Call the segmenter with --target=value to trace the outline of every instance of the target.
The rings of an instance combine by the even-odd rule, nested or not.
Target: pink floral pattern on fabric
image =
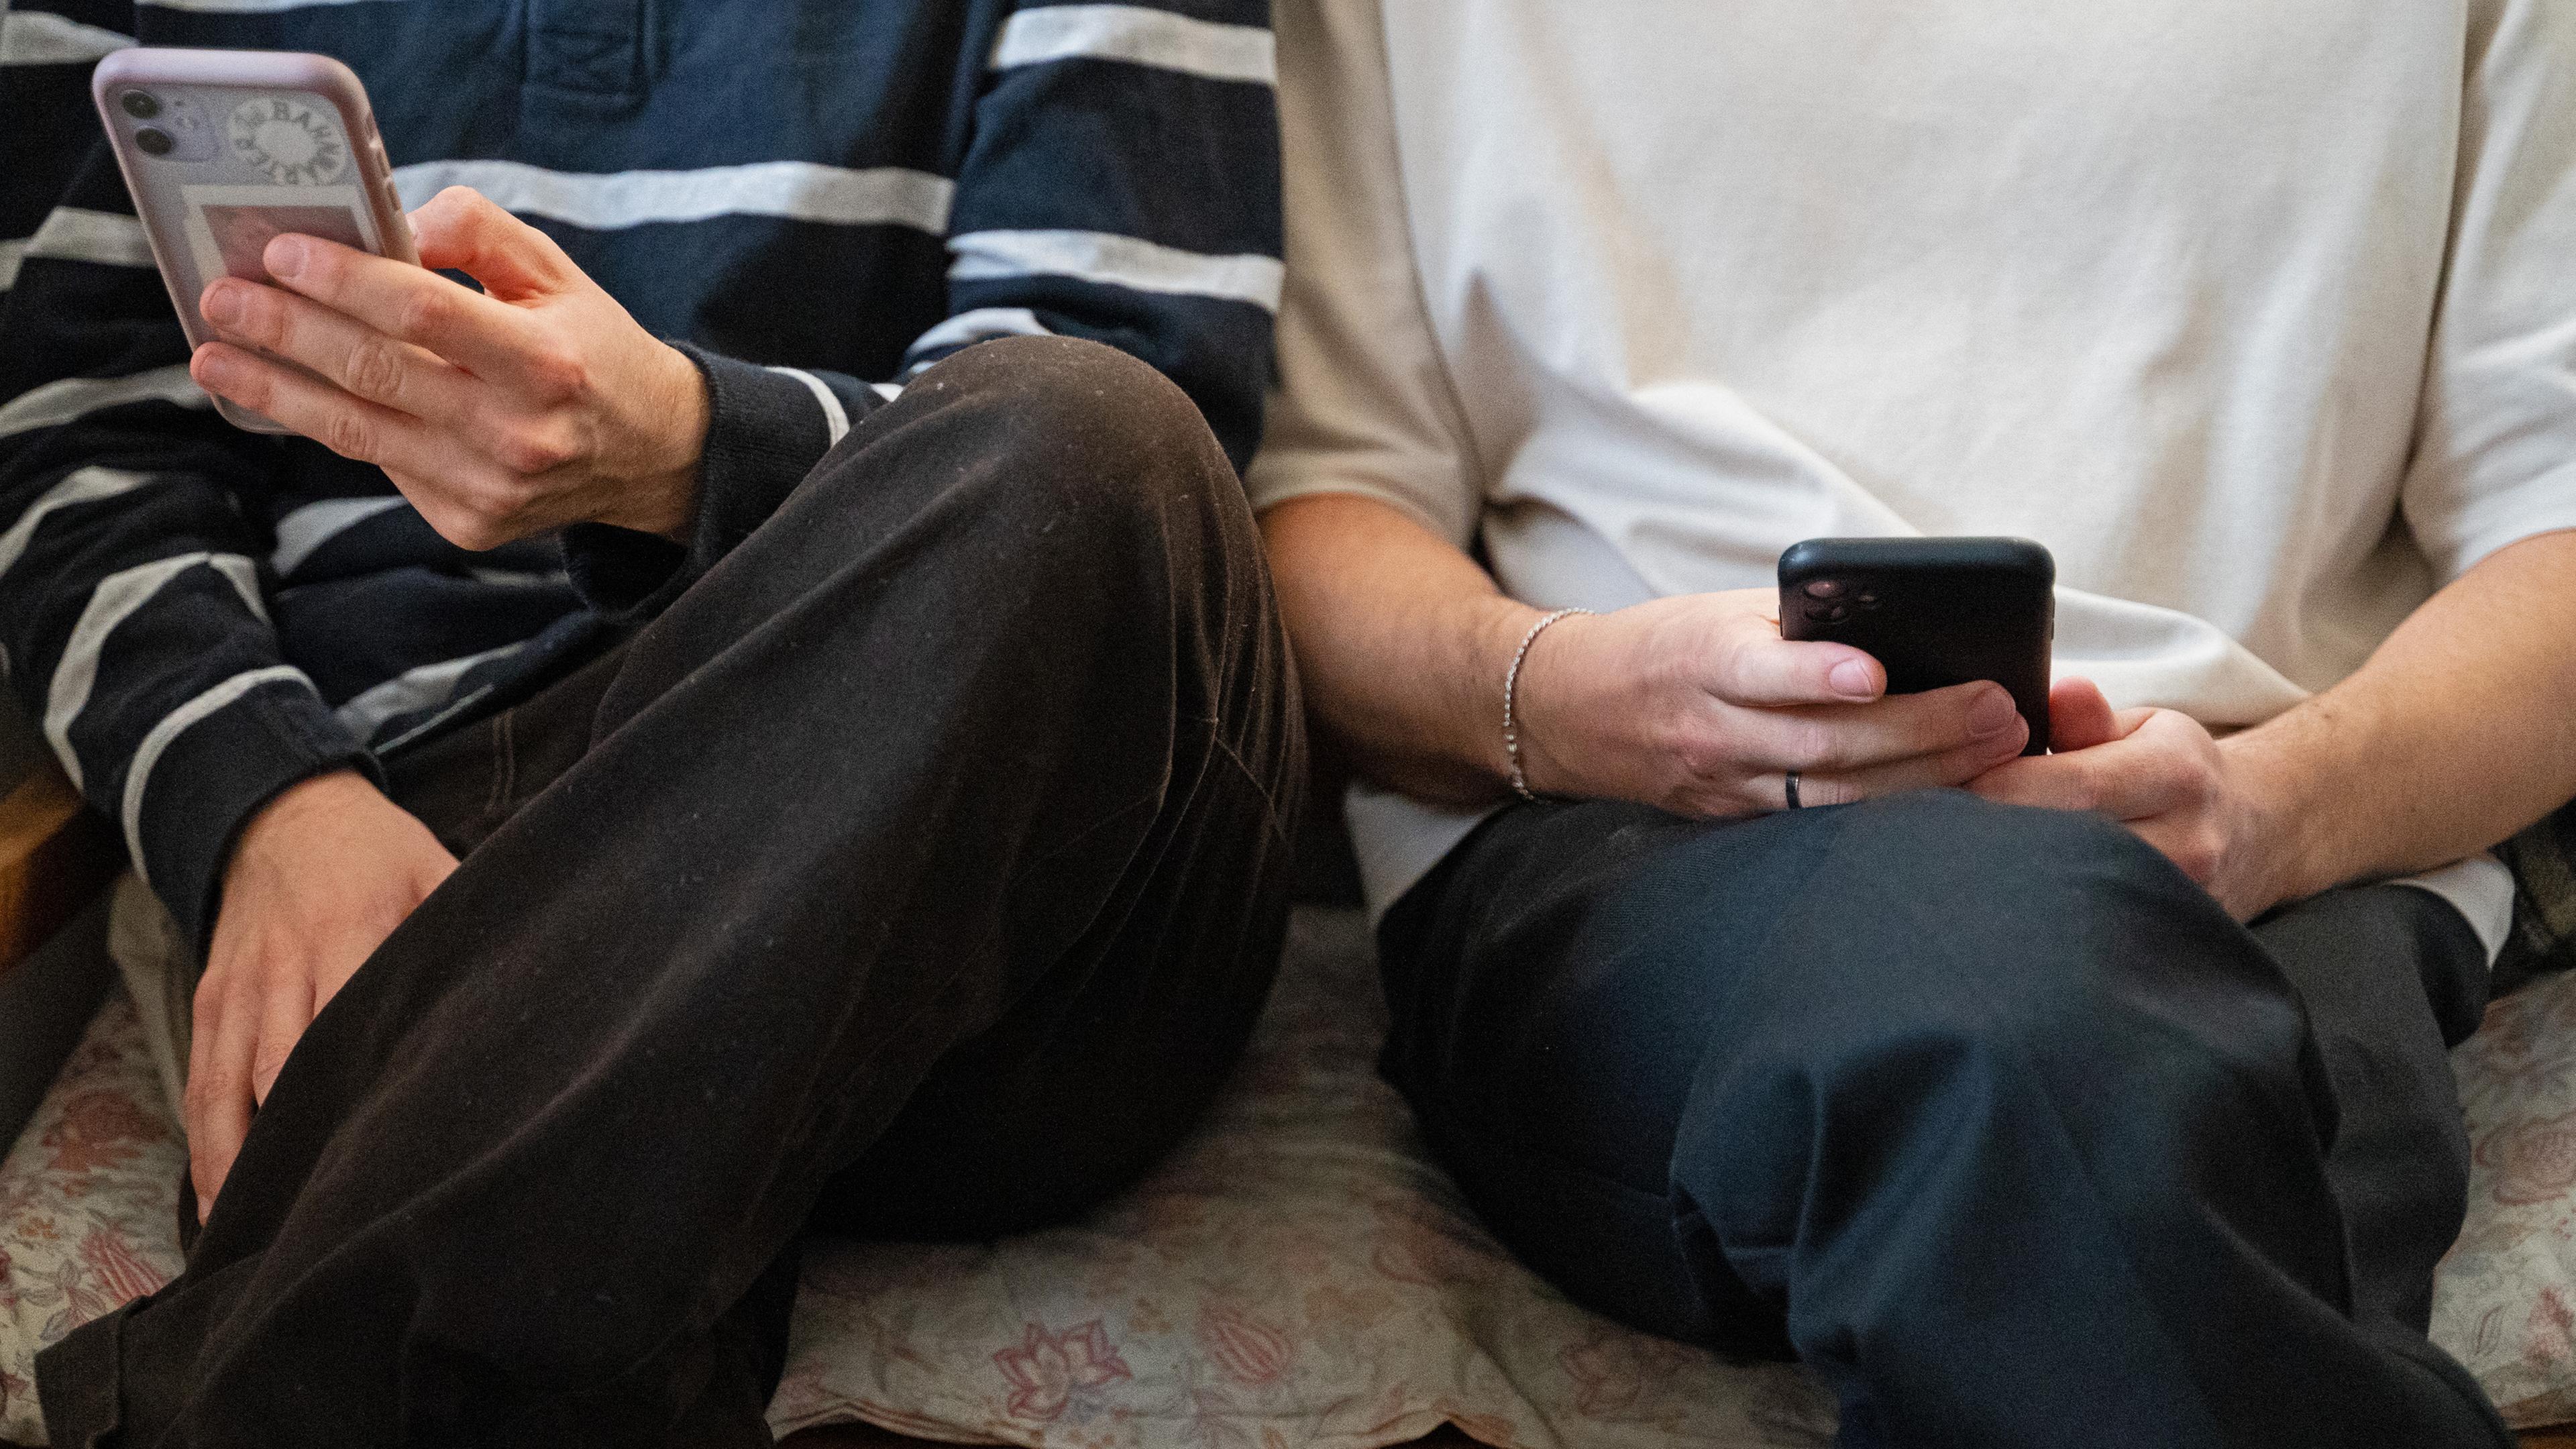
[[[1411,1441],[1447,1422],[1502,1449],[1824,1449],[1834,1431],[1831,1398],[1795,1365],[1729,1363],[1699,1350],[1623,1329],[1567,1301],[1518,1264],[1464,1209],[1445,1176],[1427,1161],[1403,1103],[1373,1070],[1385,1024],[1364,924],[1356,913],[1299,912],[1286,966],[1237,1083],[1198,1132],[1141,1184],[1079,1223],[989,1245],[882,1245],[809,1241],[786,1379],[771,1409],[778,1433],[857,1418],[922,1437],[1078,1449],[1365,1449]]]
[[[1058,1334],[1049,1334],[1041,1324],[1029,1323],[1022,1344],[995,1353],[992,1358],[1014,1388],[1004,1408],[1012,1417],[1037,1421],[1056,1421],[1079,1397],[1087,1408],[1098,1399],[1096,1392],[1119,1380],[1132,1379],[1133,1374],[1111,1346],[1100,1321],[1096,1319]]]
[[[180,1268],[175,1219],[177,1184],[185,1165],[184,1145],[167,1109],[136,1014],[121,991],[103,1009],[0,1168],[0,1439],[30,1445],[44,1442],[33,1383],[33,1355],[74,1328],[165,1284]]]
[[[2433,1336],[2476,1375],[2511,1423],[2524,1428],[2576,1420],[2576,971],[2547,977],[2491,1007],[2481,1031],[2452,1056],[2472,1143],[2471,1185],[2466,1227],[2440,1269],[2435,1298]]]
[[[1403,1105],[1372,1071],[1383,1023],[1363,925],[1353,914],[1300,912],[1279,989],[1236,1087],[1192,1140],[1140,1186],[1079,1224],[985,1246],[809,1243],[787,1375],[770,1411],[776,1432],[860,1420],[925,1439],[1093,1449],[1368,1449],[1414,1439],[1446,1422],[1500,1449],[1824,1449],[1834,1430],[1830,1398],[1795,1366],[1739,1363],[1621,1328],[1567,1302],[1518,1265],[1477,1224],[1422,1153]],[[2487,1028],[2454,1058],[2476,1152],[2468,1227],[2441,1271],[2434,1331],[2521,1426],[2576,1419],[2576,974],[2544,981],[2492,1009]],[[175,1191],[185,1154],[132,1007],[112,999],[0,1170],[0,1439],[41,1444],[31,1367],[35,1350],[175,1273]]]

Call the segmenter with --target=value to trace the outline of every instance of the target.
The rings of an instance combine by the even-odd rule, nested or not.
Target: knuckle
[[[479,521],[491,527],[506,527],[518,518],[524,506],[524,500],[519,490],[508,482],[497,480],[479,480],[467,486],[468,511]]]
[[[488,506],[483,496],[476,494],[466,499],[424,510],[424,517],[440,535],[460,548],[476,552],[487,551],[509,541],[498,513]]]
[[[1715,650],[1710,677],[1714,692],[1722,699],[1741,705],[1751,702],[1754,692],[1752,687],[1758,672],[1757,644],[1738,631],[1729,630]]]
[[[1732,773],[1731,751],[1725,739],[1719,732],[1682,723],[1669,731],[1662,747],[1681,768],[1685,784],[1719,779]]]
[[[1801,798],[1803,804],[1810,807],[1833,806],[1857,803],[1865,794],[1856,783],[1842,778],[1828,776],[1801,780]]]
[[[1802,718],[1791,718],[1784,723],[1779,745],[1787,768],[1808,771],[1830,768],[1839,763],[1840,738],[1832,727],[1821,721]]]
[[[220,1017],[222,1001],[231,975],[222,962],[210,966],[194,994],[191,1004],[191,1020],[195,1031],[201,1037],[208,1036]]]
[[[281,1071],[291,1051],[291,1045],[277,1045],[263,1044],[255,1054],[253,1062],[253,1081],[263,1092]]]
[[[460,547],[471,549],[476,546],[467,540],[468,520],[462,510],[428,497],[415,499],[415,506],[423,518],[440,537]]]
[[[240,311],[235,331],[250,340],[272,347],[287,346],[291,330],[288,309],[283,300],[273,289],[263,286],[241,288]]]
[[[587,366],[579,353],[569,346],[550,341],[537,344],[530,349],[526,358],[526,368],[531,379],[544,395],[557,399],[579,396],[587,391],[590,379]]]
[[[2189,878],[2206,886],[2217,876],[2220,855],[2213,843],[2195,835],[2181,845],[2174,855],[2175,862]]]
[[[344,409],[335,411],[323,421],[319,440],[333,452],[358,461],[373,461],[375,452],[373,430],[363,417]]]
[[[413,290],[406,295],[397,310],[396,321],[398,335],[417,340],[439,336],[456,316],[456,301],[445,288],[424,286]]]
[[[232,367],[223,382],[223,394],[254,410],[272,414],[276,393],[274,374],[270,366],[259,362]]]
[[[574,450],[569,441],[542,428],[519,427],[504,431],[497,438],[494,450],[496,460],[514,474],[537,475],[548,473],[574,460]]]
[[[361,341],[353,347],[346,363],[346,386],[354,394],[376,400],[389,400],[398,396],[405,380],[406,365],[394,345],[384,339],[370,339]]]
[[[2163,762],[2150,778],[2160,798],[2178,807],[2188,808],[2201,802],[2214,787],[2214,782],[2196,761],[2176,756]]]

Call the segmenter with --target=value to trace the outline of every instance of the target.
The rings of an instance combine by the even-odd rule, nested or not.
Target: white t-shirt
[[[1502,587],[1530,604],[1610,609],[1660,595],[1769,585],[1787,544],[1824,535],[2012,534],[2045,542],[2059,563],[2057,670],[2098,679],[2115,705],[2162,704],[2221,728],[2256,724],[2346,677],[2431,592],[2504,544],[2576,523],[2576,4],[2565,0],[2003,0],[1964,6],[1901,0],[1283,0],[1278,9],[1290,264],[1269,440],[1250,477],[1258,505],[1318,492],[1364,493],[1406,509],[1462,547],[1480,536]],[[1351,817],[1371,901],[1381,909],[1450,849],[1475,819],[1363,789]],[[2504,869],[2481,857],[2433,880],[2494,946],[2511,915]]]

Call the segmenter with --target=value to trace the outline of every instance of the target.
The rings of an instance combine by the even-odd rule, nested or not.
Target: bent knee
[[[2129,829],[2098,815],[1999,805],[1955,790],[1912,794],[1852,807],[1848,824],[1820,860],[1829,881],[1851,881],[1851,918],[1809,948],[1845,950],[1845,991],[1875,985],[1864,1030],[1884,1044],[1938,1038],[1988,1057],[2225,1062],[2269,1075],[2297,1070],[2309,1034],[2304,1011],[2288,980],[2255,939],[2204,891]]]
[[[1068,337],[1021,337],[982,342],[943,361],[912,383],[903,400],[949,411],[971,430],[986,466],[971,470],[975,510],[1026,538],[1039,553],[1062,552],[1096,567],[1121,556],[1156,558],[1175,547],[1207,557],[1250,557],[1259,549],[1242,483],[1189,395],[1148,364],[1115,348]]]
[[[1239,479],[1190,397],[1148,364],[1113,348],[1070,337],[1013,337],[974,344],[931,367],[845,439],[803,484],[798,500],[809,522],[838,517],[868,539],[925,525],[965,550],[1008,560],[1009,577],[1038,591],[1070,574],[1100,582],[1165,573],[1168,566],[1237,574],[1259,557],[1259,541]]]
[[[1060,337],[1014,337],[987,341],[955,354],[923,373],[906,392],[927,392],[933,400],[972,399],[988,407],[998,444],[1025,455],[1031,472],[1064,484],[1113,489],[1138,485],[1190,485],[1234,475],[1204,417],[1189,396],[1154,367],[1121,350],[1087,340]]]
[[[2217,935],[2243,945],[2243,934],[2213,898],[2132,829],[2099,814],[1995,803],[1961,790],[1924,790],[1850,806],[1830,851],[1831,870],[1848,879],[1901,882],[1908,895],[1935,906],[1945,937],[1992,943],[2102,944],[2104,935],[2163,939]]]

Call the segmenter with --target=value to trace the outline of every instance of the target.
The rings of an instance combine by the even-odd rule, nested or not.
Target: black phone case
[[[2023,754],[2043,754],[2049,747],[2048,697],[2053,635],[2054,560],[2044,546],[2024,538],[1821,538],[1798,543],[1781,554],[1778,569],[1782,631],[1791,640],[1836,642],[1863,649],[1887,670],[1890,693],[1911,693],[1981,680],[1993,681],[2008,689],[2031,732]]]

